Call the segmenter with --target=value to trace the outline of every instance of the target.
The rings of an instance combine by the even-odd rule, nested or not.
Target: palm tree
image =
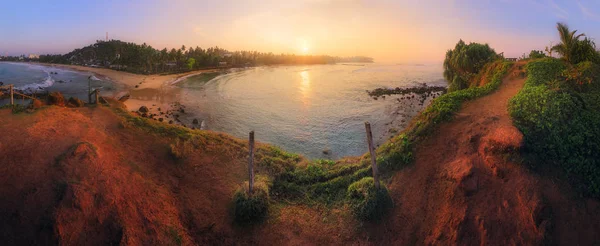
[[[585,34],[580,34],[576,35],[577,30],[571,31],[567,25],[563,23],[557,23],[557,29],[559,33],[561,42],[551,48],[551,51],[554,51],[561,55],[562,55],[563,59],[570,63],[573,61],[573,57],[576,46],[580,38],[585,36]]]

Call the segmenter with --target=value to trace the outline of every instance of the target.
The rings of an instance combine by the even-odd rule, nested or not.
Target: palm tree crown
[[[573,53],[580,38],[586,36],[583,33],[576,35],[577,30],[571,31],[567,25],[563,23],[557,23],[557,29],[559,33],[561,42],[551,48],[551,51],[554,51],[561,55],[566,61],[570,63],[573,57]]]

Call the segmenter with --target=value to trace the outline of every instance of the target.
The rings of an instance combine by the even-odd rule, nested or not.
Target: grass
[[[267,216],[269,209],[269,204],[270,200],[269,195],[269,182],[267,177],[263,176],[256,176],[253,188],[253,192],[250,194],[248,189],[250,185],[246,182],[234,193],[233,200],[233,219],[239,224],[243,225],[262,222]]]
[[[337,161],[323,160],[309,161],[296,154],[288,153],[274,146],[258,144],[255,154],[255,173],[268,179],[258,193],[266,192],[258,200],[268,200],[277,203],[297,203],[329,207],[349,203],[358,204],[357,197],[349,194],[355,192],[368,183],[368,179],[372,174],[368,153],[359,158],[342,159]],[[377,150],[377,164],[382,177],[390,177],[393,173],[412,163],[414,159],[413,148],[420,140],[442,122],[452,119],[454,113],[460,110],[462,103],[488,94],[498,87],[512,63],[494,62],[485,71],[484,75],[489,81],[486,85],[448,93],[436,99],[418,116],[409,127],[382,145]],[[208,145],[214,145],[223,148],[233,148],[241,158],[247,155],[247,142],[235,139],[226,135],[165,124],[134,116],[121,109],[112,109],[123,118],[122,127],[128,127],[171,138],[177,141],[190,141],[196,148],[204,148]],[[262,216],[254,217],[242,211],[255,211],[258,215],[262,214],[264,204],[253,197],[247,197],[240,188],[233,196],[234,207],[242,208],[233,214],[236,220],[244,222],[261,220]],[[368,205],[372,196],[368,195],[363,197]],[[372,216],[358,216],[367,220]],[[180,151],[175,147],[178,157]]]
[[[27,110],[27,106],[19,104],[9,105],[11,104],[8,104],[0,106],[0,109],[11,109],[13,114],[18,114],[26,111]]]
[[[382,184],[378,190],[374,185],[375,183],[372,177],[366,177],[354,183],[348,187],[347,198],[350,207],[356,218],[365,221],[372,221],[381,219],[389,209],[393,207],[393,202],[386,187]]]
[[[591,64],[580,64],[571,66],[558,59],[546,58],[530,62],[526,67],[528,76],[523,89],[510,101],[509,112],[515,125],[524,134],[524,155],[534,157],[526,162],[532,169],[540,170],[549,167],[557,167],[563,170],[568,180],[586,196],[600,197],[600,130],[600,91],[597,86],[600,82],[598,69]],[[578,81],[587,81],[583,85]]]

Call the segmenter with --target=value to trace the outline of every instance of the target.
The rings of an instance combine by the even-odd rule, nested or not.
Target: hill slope
[[[600,237],[597,233],[600,229],[599,202],[594,200],[582,201],[576,199],[571,191],[559,187],[557,181],[535,175],[518,163],[518,150],[522,143],[522,135],[513,125],[507,110],[508,102],[523,87],[525,79],[520,77],[520,68],[524,64],[516,64],[497,90],[490,95],[466,103],[453,120],[443,124],[416,148],[414,165],[396,174],[390,184],[391,192],[397,205],[390,218],[377,228],[377,242],[388,244],[492,244],[496,245],[517,244],[537,244],[553,241],[562,244],[588,244],[599,241]]]
[[[362,224],[354,220],[345,206],[324,206],[284,200],[272,201],[270,217],[264,223],[250,227],[235,227],[229,214],[232,194],[246,178],[247,143],[224,134],[195,130],[155,123],[147,119],[137,118],[120,109],[101,107],[70,108],[46,107],[32,114],[11,115],[10,109],[0,111],[0,239],[7,244],[159,244],[163,245],[222,244],[282,244],[293,245],[326,244],[343,245],[352,244],[539,244],[548,242],[586,244],[600,241],[600,205],[598,201],[577,199],[567,184],[531,173],[519,163],[518,149],[523,138],[508,116],[507,103],[523,87],[524,79],[520,77],[522,64],[516,64],[497,90],[489,95],[467,102],[451,121],[442,123],[416,145],[413,164],[395,173],[387,183],[396,207],[382,222]],[[268,145],[259,144],[256,157],[258,163],[265,159],[305,164],[306,160],[280,151]],[[360,158],[348,158],[349,163],[359,162]]]

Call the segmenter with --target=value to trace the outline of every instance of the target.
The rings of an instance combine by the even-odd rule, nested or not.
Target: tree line
[[[295,64],[299,65],[318,64],[332,64],[342,62],[373,62],[372,58],[363,56],[341,57],[322,55],[310,55],[278,54],[253,51],[236,51],[232,52],[218,47],[212,47],[205,49],[198,47],[189,47],[182,46],[178,49],[166,49],[158,50],[145,43],[139,44],[117,40],[99,41],[91,45],[74,50],[66,54],[53,54],[41,55],[38,61],[44,63],[53,63],[103,67],[143,74],[174,73],[217,67],[239,67],[263,65]],[[6,58],[5,60],[18,60],[18,57],[11,57],[15,59]]]

